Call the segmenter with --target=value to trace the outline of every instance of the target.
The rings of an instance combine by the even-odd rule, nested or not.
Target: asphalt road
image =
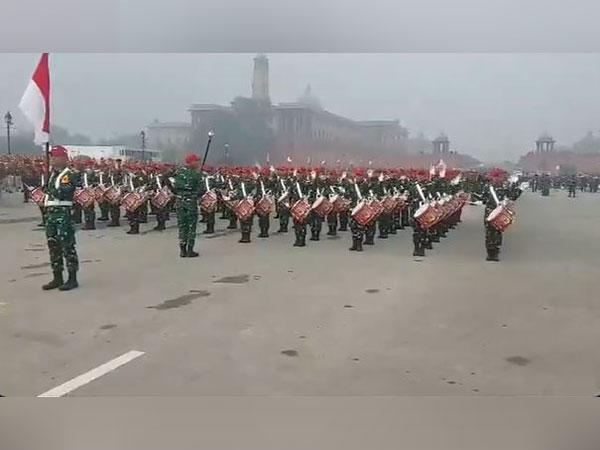
[[[199,259],[180,259],[174,218],[165,232],[149,231],[154,224],[145,225],[141,236],[127,236],[124,228],[77,232],[81,288],[70,292],[43,292],[39,287],[51,278],[43,230],[36,228],[37,209],[5,194],[0,202],[0,394],[7,396],[37,396],[74,379],[66,388],[69,396],[146,395],[305,395],[597,395],[600,391],[600,304],[600,195],[582,194],[574,200],[555,190],[549,199],[526,192],[518,202],[518,221],[506,234],[499,264],[485,261],[481,207],[467,206],[462,224],[423,258],[412,258],[411,230],[402,231],[359,254],[348,252],[349,233],[294,249],[292,233],[258,240],[255,225],[252,244],[238,244],[239,234],[225,231],[226,221],[217,221],[217,236],[198,239]]]

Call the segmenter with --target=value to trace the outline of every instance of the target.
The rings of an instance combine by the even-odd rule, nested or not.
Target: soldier
[[[102,222],[109,221],[109,215],[110,205],[108,201],[103,198],[98,203],[100,211],[100,216],[97,220]],[[98,179],[98,183],[102,188],[106,187],[107,178],[107,174],[106,165],[103,159],[101,165],[97,171]]]
[[[126,233],[130,235],[135,235],[139,234],[139,223],[147,223],[147,201],[135,209],[134,211],[128,211],[128,217],[130,228],[130,230]],[[142,170],[139,166],[133,166],[129,176],[129,185],[131,192],[139,192],[144,190],[147,186],[149,181],[146,175],[146,172]]]
[[[93,201],[90,206],[83,208],[84,224],[81,230],[96,230],[95,223],[96,216],[95,211],[95,204]],[[94,187],[99,184],[99,180],[91,166],[84,169],[83,174],[84,179],[83,186],[86,187]]]
[[[568,194],[569,199],[571,197],[575,198],[576,197],[576,193],[577,181],[576,177],[573,173],[567,180]]]
[[[45,228],[50,257],[50,261],[53,273],[53,280],[43,286],[42,290],[58,289],[62,291],[67,291],[78,287],[77,272],[79,267],[76,249],[75,232],[71,219],[70,210],[73,204],[73,195],[76,188],[80,183],[77,173],[68,167],[68,158],[67,150],[59,145],[51,150],[51,164],[52,168],[46,184],[45,212]],[[63,263],[67,263],[68,279],[66,284],[63,280]]]
[[[351,251],[363,252],[363,241],[365,229],[361,224],[347,214],[348,217],[350,217],[349,222],[352,240],[352,246],[348,249]],[[353,189],[348,189],[345,194],[350,198],[352,202],[350,208],[355,208],[361,200],[362,194],[360,190],[359,181],[355,179]]]
[[[279,178],[279,182],[277,188],[278,192],[278,196],[277,200],[276,205],[277,214],[279,219],[279,228],[278,233],[287,233],[288,231],[290,215],[290,186],[286,186],[285,182],[283,178]]]
[[[172,181],[174,194],[176,195],[177,214],[179,234],[180,257],[197,257],[198,253],[194,251],[194,247],[196,235],[196,230],[198,219],[198,200],[201,182],[201,178],[198,171],[199,161],[199,157],[194,154],[188,154],[185,159],[185,166],[178,168],[176,171]]]
[[[118,186],[122,184],[124,180],[124,177],[121,166],[121,159],[116,159],[113,167],[110,172],[109,176],[110,182],[112,186]],[[111,227],[116,227],[120,226],[120,215],[121,211],[119,202],[114,204],[110,204],[109,207],[110,223],[106,226]]]
[[[243,177],[240,181],[236,194],[236,198],[240,200],[247,198],[254,200],[255,196],[255,186],[254,182],[248,179],[244,180]],[[243,220],[240,218],[241,239],[237,242],[242,243],[251,243],[251,235],[254,216],[254,211],[247,218]]]
[[[215,230],[214,231],[215,224],[216,208],[211,211],[207,211],[201,208],[202,219],[204,219],[199,221],[206,223],[206,227],[202,234],[214,234]],[[200,196],[204,195],[212,189],[211,182],[212,177],[207,173],[202,174],[203,181],[201,185],[201,189]]]

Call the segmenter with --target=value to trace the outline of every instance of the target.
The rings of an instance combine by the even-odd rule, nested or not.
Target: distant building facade
[[[324,110],[309,86],[296,102],[272,105],[269,92],[269,62],[266,56],[258,55],[254,60],[251,98],[238,97],[228,106],[209,104],[193,104],[189,107],[190,123],[169,123],[155,122],[147,126],[148,145],[166,151],[173,150],[182,154],[186,151],[202,151],[206,144],[208,131],[213,130],[215,135],[209,161],[216,163],[222,162],[225,154],[235,163],[250,163],[262,161],[267,155],[273,163],[282,162],[289,156],[297,159],[309,156],[315,159],[330,161],[341,157],[358,159],[362,153],[377,155],[384,159],[390,159],[407,152],[408,130],[396,120],[357,121]]]

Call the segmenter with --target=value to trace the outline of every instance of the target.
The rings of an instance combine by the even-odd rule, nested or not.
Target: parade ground
[[[485,262],[483,207],[466,205],[462,223],[422,258],[413,258],[411,229],[402,230],[361,253],[347,251],[351,240],[348,232],[294,249],[292,232],[258,240],[256,224],[250,244],[238,244],[239,231],[226,230],[227,221],[217,219],[217,234],[203,237],[204,224],[199,224],[198,259],[180,259],[174,216],[164,232],[153,231],[153,215],[137,237],[127,235],[125,226],[77,232],[81,287],[70,292],[42,291],[40,286],[51,279],[48,254],[37,206],[20,202],[20,194],[4,194],[0,200],[0,392],[3,396],[254,395],[596,395],[600,393],[600,224],[600,195],[584,193],[570,200],[564,191],[553,191],[548,199],[526,191],[517,203],[517,222],[505,233],[500,262]]]

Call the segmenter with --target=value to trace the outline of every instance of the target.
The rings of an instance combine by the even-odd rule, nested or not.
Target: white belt
[[[46,200],[44,204],[44,206],[60,206],[71,207],[73,204],[73,202],[69,201],[48,200],[47,200]]]

